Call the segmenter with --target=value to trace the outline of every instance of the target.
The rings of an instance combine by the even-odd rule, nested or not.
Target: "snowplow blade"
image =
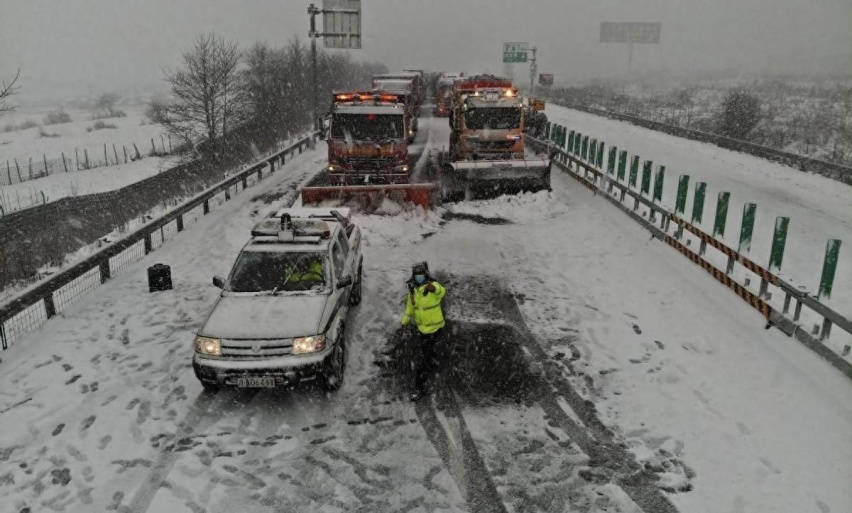
[[[543,158],[533,159],[460,161],[449,163],[447,171],[451,176],[449,180],[458,193],[463,193],[466,199],[475,199],[475,197],[495,197],[502,194],[529,191],[550,190],[550,173],[551,163],[549,159]]]
[[[386,198],[401,204],[410,203],[426,209],[432,208],[437,191],[437,186],[430,184],[383,184],[379,185],[338,185],[306,186],[301,189],[301,199],[303,205],[318,204],[329,202],[336,202],[344,204],[356,203],[363,211],[378,208]]]

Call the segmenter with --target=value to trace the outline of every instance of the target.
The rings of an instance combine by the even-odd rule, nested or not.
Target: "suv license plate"
[[[237,386],[243,388],[270,388],[275,387],[275,378],[271,377],[266,377],[262,378],[237,378]]]

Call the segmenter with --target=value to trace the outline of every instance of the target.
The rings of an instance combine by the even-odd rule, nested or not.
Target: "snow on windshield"
[[[353,114],[337,114],[333,116],[331,132],[332,138],[362,141],[377,141],[402,139],[404,131],[403,129],[404,123],[402,115]]]
[[[488,107],[486,108],[475,108],[465,112],[464,117],[467,128],[478,130],[485,129],[515,129],[520,127],[521,117],[521,110],[514,108],[510,108]]]

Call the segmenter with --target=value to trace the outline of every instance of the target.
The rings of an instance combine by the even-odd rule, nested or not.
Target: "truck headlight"
[[[322,335],[299,338],[294,339],[292,349],[292,354],[304,354],[322,351],[326,346],[326,338]]]
[[[406,173],[409,171],[409,167],[406,165],[401,165],[403,166],[398,166],[394,167],[393,171],[396,173]]]
[[[220,339],[200,336],[196,336],[194,344],[195,346],[195,351],[202,354],[214,356],[221,356],[221,348]]]
[[[332,164],[328,166],[328,171],[331,172],[340,172],[343,170],[341,166]]]

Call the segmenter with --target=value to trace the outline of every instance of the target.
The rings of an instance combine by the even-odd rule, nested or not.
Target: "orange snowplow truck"
[[[523,158],[524,151],[523,128],[523,111],[518,92],[511,80],[487,75],[479,75],[455,81],[452,89],[453,107],[450,113],[450,123],[452,130],[450,141],[450,152],[454,161],[480,159],[485,160],[513,158]]]
[[[453,196],[462,190],[465,198],[470,199],[480,193],[487,196],[504,192],[525,190],[532,191],[550,188],[550,160],[547,156],[535,155],[525,147],[524,130],[525,123],[524,106],[511,80],[489,75],[477,75],[457,80],[453,87],[453,102],[449,120],[451,128],[449,155],[449,161],[442,173],[442,191]]]
[[[328,163],[323,172],[318,174],[300,189],[302,205],[349,205],[368,210],[379,206],[387,199],[401,203],[411,203],[426,208],[431,208],[436,187],[432,184],[412,184],[407,138],[409,118],[406,113],[405,95],[374,90],[333,92],[327,139],[328,147]]]
[[[404,95],[378,91],[362,91],[334,92],[328,135],[328,173],[331,182],[341,184],[386,184],[409,183],[409,159],[407,142],[408,122]]]

